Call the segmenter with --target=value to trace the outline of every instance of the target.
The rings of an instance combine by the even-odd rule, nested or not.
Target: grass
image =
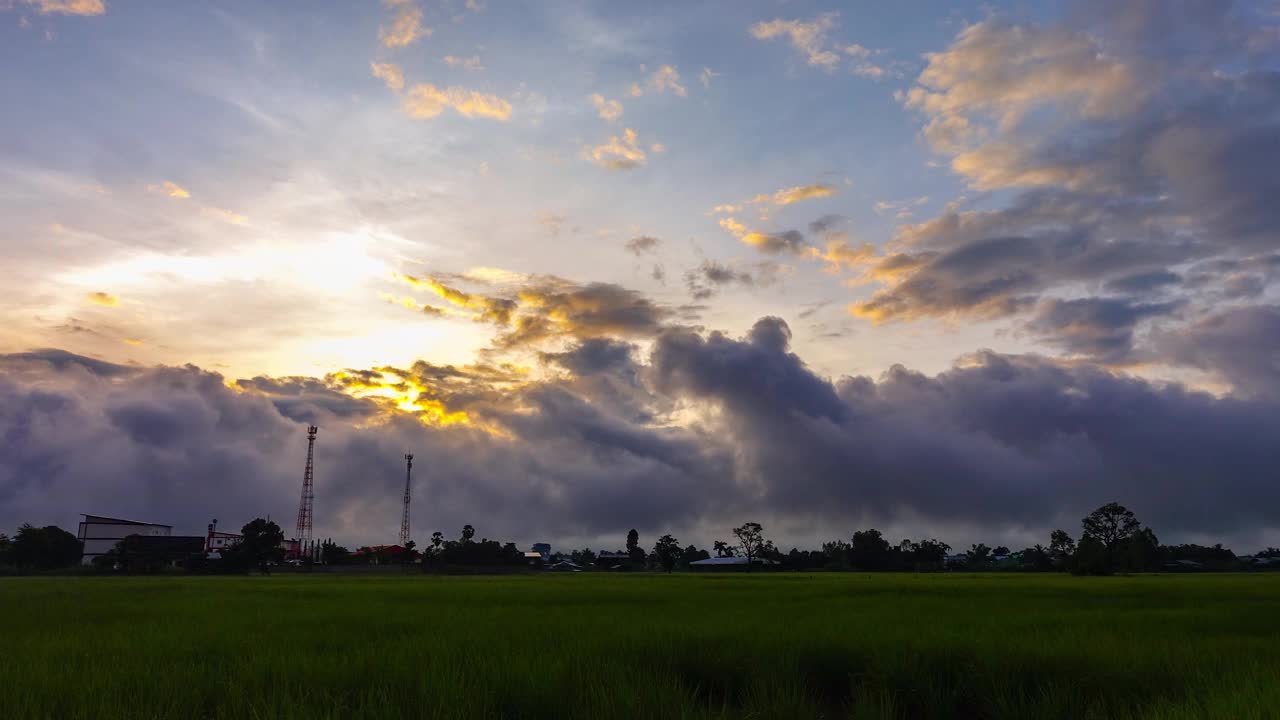
[[[348,576],[316,574],[263,577],[63,578],[0,578],[0,716],[7,718],[562,718],[1088,718],[1274,718],[1280,705],[1280,575],[1203,575],[1100,578],[1011,575],[764,574],[751,576],[557,575],[504,577]]]

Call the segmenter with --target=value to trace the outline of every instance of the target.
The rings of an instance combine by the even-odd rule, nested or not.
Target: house
[[[209,559],[220,559],[223,551],[241,542],[242,536],[238,534],[217,531],[217,522],[215,518],[207,527],[207,532],[204,552]]]
[[[624,567],[629,563],[631,559],[629,554],[625,552],[611,552],[603,551],[597,553],[595,563],[598,568],[605,569],[620,569]]]
[[[551,557],[551,545],[548,543],[534,543],[531,547],[531,552],[539,554],[544,562],[549,562]]]
[[[699,571],[748,571],[748,558],[744,556],[736,556],[734,557],[718,557],[701,560],[690,563],[690,568]],[[780,564],[776,561],[757,557],[750,560],[750,569],[770,569]]]
[[[83,521],[79,523],[77,536],[82,546],[81,564],[86,565],[92,564],[93,560],[112,551],[120,541],[129,536],[158,537],[172,536],[173,526],[88,514],[83,514]]]

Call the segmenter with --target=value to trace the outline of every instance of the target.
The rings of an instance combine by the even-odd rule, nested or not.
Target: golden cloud
[[[152,192],[162,193],[174,198],[185,199],[190,198],[190,193],[182,187],[170,181],[164,181],[163,183],[150,185],[146,188]]]
[[[403,111],[411,117],[422,119],[436,118],[448,107],[467,118],[482,117],[505,121],[511,118],[512,107],[509,102],[497,96],[457,87],[441,89],[431,84],[417,84],[405,95],[402,105]]]
[[[618,100],[607,100],[601,95],[597,93],[590,96],[591,101],[597,110],[600,118],[609,121],[613,121],[619,119],[623,114],[623,106]]]
[[[394,7],[399,7],[390,27],[380,27],[379,37],[383,44],[389,48],[407,47],[422,37],[431,36],[432,29],[422,25],[423,14],[421,9],[403,0],[391,0],[385,4]]]
[[[828,71],[834,70],[840,61],[839,55],[826,47],[826,34],[834,25],[839,13],[829,12],[821,15],[812,22],[776,19],[766,22],[758,22],[750,28],[750,33],[755,39],[766,40],[782,37],[788,38],[793,46],[805,56],[809,65],[822,68]]]
[[[382,63],[372,62],[371,65],[372,74],[376,77],[383,80],[388,88],[398,93],[404,88],[405,84],[404,77],[400,66],[392,63]]]
[[[772,204],[782,206],[805,200],[829,197],[835,194],[836,190],[831,186],[820,184],[811,184],[813,185],[797,186],[780,190],[770,195],[759,195],[751,201],[758,204]]]
[[[236,225],[246,225],[249,219],[243,215],[227,209],[212,207],[204,207],[201,212],[205,215],[211,217]]]
[[[39,14],[57,14],[83,16],[95,16],[105,14],[106,6],[103,0],[26,0],[26,4],[33,6]]]
[[[107,307],[116,307],[119,303],[119,298],[111,294],[104,292],[91,292],[86,295],[86,299],[90,302],[99,305]]]
[[[588,148],[586,152],[590,160],[596,164],[611,170],[627,170],[636,168],[644,165],[646,161],[646,153],[639,147],[636,132],[631,129],[625,129],[622,136],[612,136],[607,142],[593,148]]]

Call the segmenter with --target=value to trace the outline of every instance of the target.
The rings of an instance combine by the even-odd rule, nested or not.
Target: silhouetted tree
[[[681,559],[682,549],[676,538],[669,534],[665,534],[659,538],[654,547],[654,553],[659,564],[666,572],[670,573]]]
[[[851,566],[860,570],[882,570],[887,569],[890,558],[890,543],[884,539],[880,531],[873,529],[858,531],[853,534],[850,545],[849,557]]]
[[[331,540],[333,539],[327,539],[321,546],[321,556],[324,563],[331,565],[336,565],[345,564],[350,558],[350,551],[345,547],[338,545]]]
[[[685,566],[697,561],[709,559],[711,556],[707,550],[699,549],[693,543],[682,550],[681,564]]]
[[[284,551],[280,546],[284,539],[283,532],[276,523],[261,518],[257,518],[242,526],[240,542],[222,552],[222,561],[228,568],[246,570],[256,567],[263,573],[270,573],[269,567],[271,563],[280,561],[284,555]]]
[[[1084,535],[1097,539],[1110,550],[1134,535],[1142,527],[1133,512],[1118,503],[1110,502],[1094,511],[1081,520]]]
[[[735,554],[735,549],[726,542],[717,539],[713,544],[713,549],[716,554],[716,557],[722,558],[727,557],[733,557]]]
[[[1161,553],[1158,539],[1155,534],[1150,528],[1143,527],[1124,543],[1125,557],[1127,569],[1134,572],[1148,572],[1158,570],[1161,564]]]
[[[5,566],[14,564],[12,557],[12,542],[6,533],[0,533],[0,566]]]
[[[978,570],[986,568],[991,563],[991,549],[984,544],[979,543],[971,546],[970,550],[966,551],[966,566],[972,570]]]
[[[1058,529],[1051,532],[1050,540],[1049,553],[1055,565],[1060,569],[1065,569],[1069,567],[1070,561],[1076,550],[1075,540],[1065,531]]]
[[[1078,575],[1110,575],[1113,571],[1106,545],[1092,536],[1084,535],[1078,544],[1070,562],[1071,573]]]
[[[850,565],[851,548],[850,544],[842,540],[823,542],[821,551],[825,558],[825,567],[834,570],[842,570],[847,569]]]
[[[1001,545],[1002,546],[997,546],[991,550],[991,555],[993,558],[997,556],[1008,556],[1011,552],[1009,548],[1005,546]]]
[[[461,541],[465,543],[472,542],[476,531],[472,525],[466,524],[463,528],[461,534]]]
[[[639,546],[639,536],[637,530],[633,528],[628,532],[626,540],[626,550],[629,556],[630,562],[634,565],[643,565],[645,561],[645,552]]]
[[[54,525],[39,528],[24,523],[11,541],[11,547],[8,552],[13,564],[22,569],[51,569],[67,567],[76,564],[82,556],[82,548],[79,539],[74,535]]]
[[[747,568],[750,572],[754,558],[760,557],[766,549],[766,541],[763,535],[762,527],[759,523],[747,522],[731,531],[738,540],[738,544],[747,560]]]

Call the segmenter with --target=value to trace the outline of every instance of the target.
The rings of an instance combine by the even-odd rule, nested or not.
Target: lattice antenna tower
[[[402,518],[399,541],[401,547],[405,547],[410,540],[410,515],[411,493],[411,471],[413,458],[413,454],[405,454],[406,466],[406,477],[403,501],[403,505]]]
[[[314,446],[318,428],[312,424],[307,430],[308,444],[307,456],[296,527],[296,539],[298,543],[299,555],[312,539],[313,531],[314,465]]]

